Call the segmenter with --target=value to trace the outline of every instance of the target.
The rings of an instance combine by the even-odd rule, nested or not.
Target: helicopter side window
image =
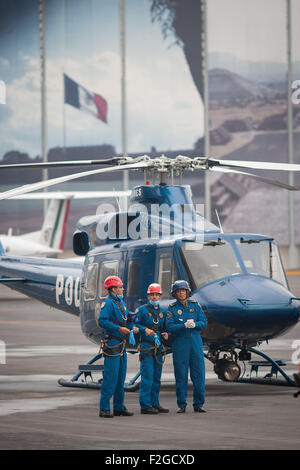
[[[93,263],[93,264],[88,265],[86,272],[85,278],[84,289],[84,300],[86,301],[90,301],[96,299],[97,287],[98,263]]]
[[[114,275],[118,275],[119,267],[119,261],[117,260],[108,260],[110,261],[106,261],[102,262],[100,270],[99,289],[99,298],[103,298],[107,297],[107,291],[104,287],[104,280],[109,276]]]
[[[138,295],[138,285],[140,270],[140,261],[139,259],[129,260],[128,273],[127,297],[137,297]]]
[[[178,278],[178,277],[174,262],[172,263],[170,254],[161,254],[159,262],[159,267],[158,282],[161,286],[163,292],[162,299],[167,299],[170,297],[170,293],[171,283],[175,282]]]

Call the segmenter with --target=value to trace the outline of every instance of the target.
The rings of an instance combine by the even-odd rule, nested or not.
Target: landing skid
[[[103,373],[104,368],[104,364],[96,364],[94,363],[103,358],[103,353],[99,353],[90,360],[90,361],[83,365],[78,365],[78,372],[74,375],[70,381],[61,378],[57,381],[61,386],[68,387],[78,388],[93,389],[101,389],[101,384],[103,379],[101,378],[96,382],[93,377],[93,372],[96,373],[98,372]],[[125,391],[132,392],[139,390],[140,383],[136,382],[140,376],[140,370],[130,381],[124,384]],[[171,353],[171,348],[167,348],[166,355]],[[137,351],[128,351],[128,352],[136,355]],[[83,375],[84,379],[79,380]]]
[[[250,377],[244,377],[243,375],[234,382],[239,383],[246,383],[283,386],[295,387],[300,386],[300,381],[299,385],[285,373],[281,366],[281,365],[285,365],[284,361],[275,361],[270,357],[261,351],[251,348],[250,347],[249,352],[256,354],[264,358],[264,361],[249,361],[251,368]],[[103,373],[104,368],[104,364],[96,364],[94,363],[104,358],[102,353],[97,353],[90,361],[83,365],[78,365],[78,371],[69,381],[62,378],[57,381],[62,386],[67,387],[91,389],[101,389],[102,378],[95,381],[93,377],[93,373]],[[129,391],[133,392],[138,390],[140,385],[137,381],[140,376],[140,371],[128,382],[124,386],[125,391]],[[271,371],[263,377],[251,377],[252,372],[257,372],[260,367],[270,367]],[[172,352],[171,348],[167,348],[166,355],[170,354]],[[277,379],[278,372],[282,375],[284,379]],[[204,356],[209,360],[211,360],[209,356],[205,352]],[[300,390],[293,395],[296,397],[300,394]],[[79,380],[83,375],[83,379]]]
[[[78,365],[78,372],[74,375],[70,381],[66,380],[62,378],[57,381],[61,386],[68,387],[78,388],[93,389],[100,389],[103,378],[98,379],[100,380],[95,381],[93,377],[93,373],[103,373],[104,368],[104,364],[96,364],[94,363],[103,358],[103,353],[99,353],[90,360],[90,361],[83,365]],[[140,371],[129,383],[125,383],[124,387],[125,391],[136,391],[139,387],[139,383],[136,383],[136,381],[140,375]],[[83,379],[79,380],[82,377],[83,375]]]
[[[104,356],[102,353],[99,353],[95,356],[88,362],[84,365],[79,365],[77,374],[74,375],[70,381],[68,381],[62,378],[58,380],[59,384],[65,387],[81,388],[100,389],[101,385],[102,379],[95,382],[92,375],[93,372],[102,372],[104,368],[104,364],[93,364]],[[84,380],[79,381],[80,376],[84,376]]]

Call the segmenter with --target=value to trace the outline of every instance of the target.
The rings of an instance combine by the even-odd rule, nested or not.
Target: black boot
[[[183,408],[179,408],[177,412],[178,413],[185,413],[186,409],[185,407]]]
[[[159,413],[168,413],[169,411],[169,409],[163,408],[163,407],[159,405],[157,406],[152,407],[157,410],[158,410]]]
[[[206,412],[203,408],[199,407],[194,407],[194,412],[205,413]]]
[[[156,408],[152,407],[147,408],[141,409],[141,414],[158,414],[159,412]]]
[[[113,415],[116,416],[132,416],[135,414],[131,412],[130,412],[125,408],[122,410],[114,410]]]
[[[110,413],[110,410],[100,410],[99,415],[99,417],[109,418],[113,418],[113,414]]]

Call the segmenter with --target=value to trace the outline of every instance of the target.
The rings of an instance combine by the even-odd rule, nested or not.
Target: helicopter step
[[[97,381],[94,380],[93,376],[93,372],[103,372],[104,368],[104,364],[93,364],[97,361],[103,358],[103,353],[99,353],[91,359],[88,363],[78,366],[78,372],[74,375],[70,381],[61,378],[57,381],[60,385],[65,387],[82,388],[99,389],[101,388],[102,378]],[[134,391],[138,390],[139,386],[139,382],[136,382],[140,375],[139,371],[132,380],[124,384],[125,391]],[[79,379],[83,374],[84,380],[79,381]],[[90,378],[90,380],[87,379]]]
[[[238,382],[247,383],[270,385],[295,386],[295,382],[286,374],[282,368],[286,365],[286,362],[282,360],[274,360],[269,356],[261,351],[250,347],[249,352],[256,354],[260,356],[265,360],[261,361],[249,361],[248,364],[251,365],[250,375],[248,378],[243,376],[238,379]],[[270,372],[263,377],[257,377],[257,373],[260,367],[269,367],[271,368]],[[277,379],[278,372],[283,376],[284,380]],[[251,377],[252,372],[256,372],[256,378]],[[275,379],[271,378],[275,375]]]
[[[252,372],[256,372],[256,378],[260,367],[271,367],[271,369],[270,373],[266,374],[264,378],[272,377],[275,375],[277,379],[278,371],[278,369],[272,362],[268,361],[249,361],[248,365],[251,365],[250,378],[252,374]],[[280,366],[286,366],[286,362],[282,360],[278,360],[274,362]]]
[[[84,388],[88,388],[99,389],[101,386],[102,378],[97,381],[97,382],[93,380],[92,372],[101,372],[105,369],[103,364],[93,364],[104,356],[102,353],[98,353],[87,363],[83,365],[79,365],[77,374],[74,375],[70,382],[62,378],[58,380],[59,384],[65,387]],[[79,378],[84,374],[84,380],[80,381],[79,382]],[[90,377],[91,381],[87,381],[88,377]]]

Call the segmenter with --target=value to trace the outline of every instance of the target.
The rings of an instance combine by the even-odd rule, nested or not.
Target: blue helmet
[[[174,298],[174,294],[177,290],[182,289],[186,289],[188,292],[189,297],[191,294],[191,290],[190,286],[188,282],[184,280],[176,280],[172,285],[171,290],[171,294]]]

